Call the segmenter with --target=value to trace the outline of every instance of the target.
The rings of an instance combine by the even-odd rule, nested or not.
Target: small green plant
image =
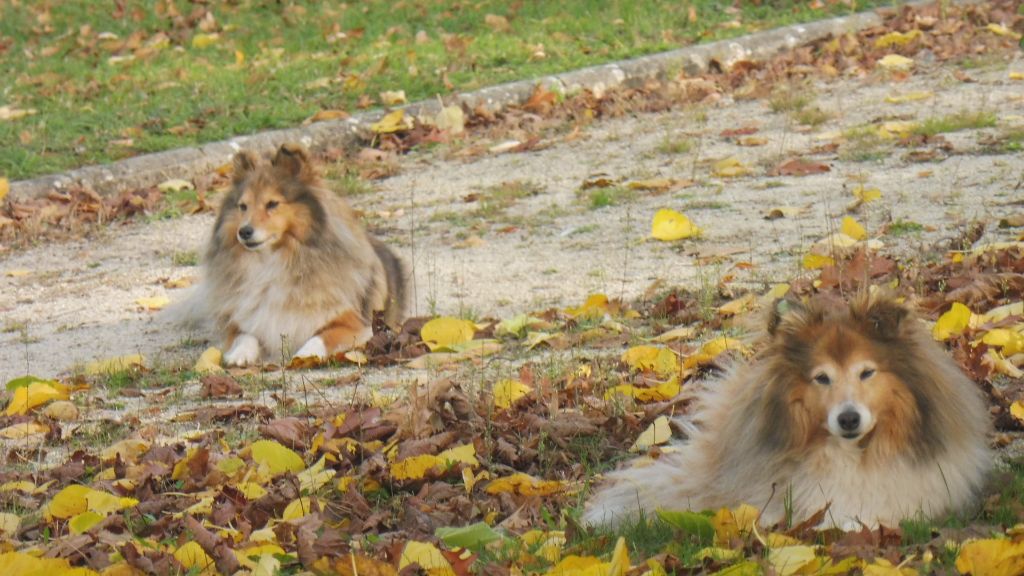
[[[946,133],[972,129],[988,128],[996,125],[996,117],[994,113],[986,111],[962,111],[957,113],[938,117],[929,118],[914,127],[911,133],[930,137],[942,133]]]
[[[193,250],[188,251],[180,251],[173,253],[171,258],[172,262],[175,266],[180,266],[184,267],[189,266],[196,266],[199,262],[199,256],[197,252]]]
[[[823,111],[816,106],[802,109],[793,113],[792,118],[799,124],[807,126],[816,127],[831,119],[831,114]]]
[[[802,87],[790,86],[775,91],[769,99],[769,105],[771,110],[776,113],[798,113],[807,107],[813,101],[814,95]]]
[[[668,155],[679,155],[689,153],[694,147],[694,143],[693,139],[686,137],[673,137],[667,134],[656,148],[657,152]]]
[[[728,208],[731,206],[728,202],[712,200],[694,200],[683,205],[683,210],[690,210],[694,211],[699,210],[719,210]]]
[[[634,191],[628,188],[622,187],[605,187],[601,188],[594,188],[584,191],[584,196],[588,205],[592,209],[598,209],[610,206],[619,205],[634,200],[636,195]]]
[[[880,136],[876,127],[869,125],[864,125],[845,130],[842,135],[842,141],[838,155],[840,160],[856,162],[868,162],[881,160],[887,156],[889,148],[888,142]]]
[[[886,235],[897,237],[920,232],[924,230],[924,226],[922,224],[909,220],[899,219],[888,225]]]

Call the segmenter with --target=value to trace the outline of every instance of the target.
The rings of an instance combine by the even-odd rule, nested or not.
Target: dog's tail
[[[606,475],[606,484],[597,491],[587,503],[582,520],[589,525],[616,525],[625,520],[643,515],[649,518],[659,509],[672,510],[702,509],[695,499],[689,486],[687,470],[686,446],[677,444],[673,448],[682,451],[662,454],[656,461],[648,458],[639,459],[630,467]]]
[[[184,290],[184,297],[173,302],[159,313],[158,318],[161,321],[174,324],[190,330],[202,330],[209,329],[212,325],[212,314],[208,304],[209,300],[204,285],[204,283]]]

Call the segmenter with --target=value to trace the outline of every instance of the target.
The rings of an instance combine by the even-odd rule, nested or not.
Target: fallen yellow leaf
[[[825,266],[834,264],[835,262],[833,258],[829,256],[816,254],[812,253],[808,253],[803,257],[802,264],[805,269],[812,270],[819,269]]]
[[[145,358],[140,354],[129,355],[90,362],[86,365],[84,370],[85,374],[91,376],[104,375],[122,372],[135,368],[143,368],[145,365]]]
[[[923,35],[920,29],[914,29],[905,33],[894,31],[884,35],[875,40],[874,47],[880,49],[889,48],[895,46],[904,46]]]
[[[62,576],[66,574],[73,574],[77,576],[90,576],[96,572],[71,572],[84,569],[72,569],[68,560],[59,558],[42,558],[21,552],[0,553],[0,569],[4,574],[15,575],[45,575]]]
[[[260,440],[251,443],[251,454],[254,462],[267,468],[272,477],[287,472],[297,473],[305,468],[305,464],[301,456],[292,450],[273,440]]]
[[[718,307],[717,311],[724,316],[735,316],[747,310],[755,304],[757,297],[755,293],[749,293],[744,295]]]
[[[617,540],[610,563],[609,569],[605,572],[605,576],[623,576],[629,571],[631,566],[625,539],[621,535]]]
[[[157,185],[158,190],[163,193],[178,192],[185,190],[190,190],[194,189],[193,183],[187,180],[181,179],[169,179]]]
[[[534,495],[546,496],[564,491],[567,487],[563,482],[551,480],[540,480],[524,473],[516,473],[511,475],[494,479],[486,486],[485,491],[490,494],[507,493],[516,493],[529,496]]]
[[[438,317],[427,322],[421,329],[420,335],[424,342],[432,352],[439,351],[451,351],[453,346],[471,341],[477,329],[472,321],[448,317]]]
[[[407,566],[416,564],[431,576],[456,576],[451,565],[436,546],[430,543],[411,540],[406,543],[401,554],[398,567],[400,572]]]
[[[697,332],[697,326],[681,326],[663,333],[651,339],[651,341],[662,343],[666,343],[681,340],[687,340],[693,338]]]
[[[67,400],[56,400],[47,405],[41,412],[43,416],[55,420],[65,422],[70,422],[78,419],[79,411],[75,404]]]
[[[726,337],[717,337],[705,343],[698,352],[687,357],[683,363],[684,368],[689,369],[693,368],[697,366],[709,363],[722,353],[728,350],[737,350],[745,355],[749,353],[748,349],[738,340]]]
[[[588,319],[599,318],[605,315],[609,310],[609,300],[607,296],[603,294],[590,294],[582,306],[574,308],[568,308],[564,311],[575,318],[584,318]]]
[[[119,456],[124,463],[133,463],[137,461],[139,457],[146,453],[150,449],[151,443],[140,438],[128,438],[117,442],[107,447],[100,451],[100,457],[102,462],[109,462],[113,461]]]
[[[281,520],[285,521],[294,520],[304,517],[312,512],[310,497],[301,497],[295,499],[287,505],[282,513]]]
[[[889,121],[879,125],[877,129],[877,133],[880,138],[887,139],[900,139],[908,137],[913,130],[917,127],[917,123],[906,121]]]
[[[20,525],[20,518],[17,514],[2,512],[4,513],[0,513],[0,536],[3,536],[7,538],[12,538],[15,536]]]
[[[1010,71],[1009,74],[1009,79],[1012,80],[1024,80],[1024,72],[1016,71]]]
[[[666,348],[643,345],[628,348],[622,355],[621,361],[635,370],[641,371],[650,370],[663,377],[667,377],[678,373],[680,364],[674,352]]]
[[[395,90],[393,91],[383,91],[379,94],[381,102],[387,106],[397,105],[406,103],[406,95],[404,90]]]
[[[79,534],[86,532],[93,526],[105,518],[105,515],[91,511],[87,511],[80,514],[76,515],[69,519],[68,525],[72,533]]]
[[[434,124],[437,129],[455,135],[463,133],[465,129],[465,115],[461,107],[457,105],[443,107],[434,118]]]
[[[508,409],[517,401],[525,396],[532,391],[531,387],[517,380],[505,379],[496,383],[492,389],[492,393],[495,407],[502,409]]]
[[[928,91],[915,91],[903,94],[886,96],[885,102],[895,104],[899,104],[924,100],[932,98],[935,93]]]
[[[863,240],[867,237],[867,233],[863,226],[859,224],[856,220],[849,216],[845,216],[842,220],[840,230],[841,233],[852,238],[857,241]]]
[[[400,109],[391,112],[382,117],[381,120],[370,125],[370,129],[374,132],[380,134],[397,132],[413,128],[413,122],[411,118],[406,118],[404,110]]]
[[[419,455],[410,457],[391,465],[391,475],[395,480],[418,479],[423,478],[427,472],[437,468],[445,468],[457,463],[465,464],[471,467],[479,467],[479,462],[475,455],[475,448],[473,444],[464,444],[444,451],[436,455]]]
[[[209,570],[215,569],[214,561],[202,548],[195,540],[190,540],[182,545],[174,551],[173,556],[182,566],[187,571],[191,571],[194,569],[204,574]]]
[[[616,394],[620,394],[631,397],[639,402],[649,402],[666,401],[678,395],[681,389],[681,385],[678,377],[673,377],[667,381],[659,384],[654,387],[641,387],[628,384],[621,384],[609,389],[605,393],[605,399],[610,399]]]
[[[20,386],[14,389],[13,394],[6,410],[6,415],[21,415],[36,407],[47,403],[53,400],[68,400],[70,396],[70,389],[66,386],[55,381],[44,381],[36,380],[25,386]]]
[[[1021,40],[1021,34],[1014,31],[1001,24],[995,23],[989,23],[986,27],[987,30],[997,35],[1011,38],[1015,40]]]
[[[796,545],[794,546],[785,546],[777,548],[770,548],[768,551],[768,562],[779,576],[790,576],[797,573],[802,568],[815,560],[815,548],[805,545]]]
[[[982,539],[965,542],[961,547],[955,563],[956,568],[960,573],[989,576],[1016,576],[1024,573],[1024,542],[1015,542],[1003,539]]]
[[[168,297],[160,295],[159,296],[139,298],[134,301],[136,305],[146,310],[153,311],[162,310],[170,301]]]
[[[9,192],[10,187],[9,180],[5,177],[0,178],[0,202],[6,197]]]
[[[962,303],[954,302],[949,311],[941,315],[933,328],[933,336],[935,340],[943,341],[961,333],[969,326],[972,314],[970,309]]]
[[[659,240],[666,241],[673,241],[701,235],[701,229],[694,225],[685,215],[670,209],[662,209],[657,211],[653,217],[652,226],[652,237]]]
[[[1010,407],[1010,411],[1011,415],[1019,421],[1024,423],[1024,404],[1022,401],[1018,400],[1012,403]]]
[[[882,195],[880,190],[876,188],[865,188],[859,184],[852,191],[853,195],[859,200],[865,203],[868,203],[880,199]]]
[[[23,439],[36,434],[44,434],[49,431],[49,427],[43,424],[36,422],[23,422],[14,424],[0,430],[0,438],[12,439],[13,440]]]
[[[208,34],[204,33],[194,35],[191,42],[192,48],[203,49],[219,43],[220,38],[219,34],[213,33]]]
[[[641,452],[646,450],[655,445],[666,444],[671,437],[671,429],[667,416],[659,416],[656,420],[649,425],[638,437],[630,449],[631,452]]]
[[[896,54],[890,54],[877,61],[878,65],[887,70],[906,71],[910,69],[914,66],[914,62],[912,59]]]
[[[225,370],[221,367],[222,353],[217,347],[208,347],[201,355],[194,366],[194,370],[200,374],[206,374],[223,372]]]
[[[737,157],[729,157],[715,162],[713,166],[713,174],[720,177],[738,177],[746,175],[752,172],[751,168],[745,165]]]

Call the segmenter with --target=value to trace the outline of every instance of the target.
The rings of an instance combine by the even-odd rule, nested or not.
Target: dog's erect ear
[[[904,304],[898,302],[891,295],[883,294],[878,294],[864,297],[851,304],[851,314],[862,322],[866,330],[877,337],[890,338],[898,335],[910,313],[910,309]]]
[[[305,182],[309,182],[315,178],[315,173],[309,159],[308,151],[301,144],[292,143],[285,143],[280,146],[272,161],[274,168],[283,173],[298,180]]]
[[[246,175],[255,169],[259,160],[256,155],[249,151],[240,151],[233,157],[233,179],[235,183],[242,181]]]
[[[783,321],[785,317],[793,313],[803,311],[805,307],[799,302],[790,298],[778,298],[773,303],[768,318],[766,327],[769,334],[774,336]]]

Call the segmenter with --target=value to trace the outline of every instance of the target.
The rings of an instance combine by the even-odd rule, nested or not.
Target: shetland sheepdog
[[[748,365],[735,368],[699,396],[689,441],[663,453],[658,459],[646,458],[609,475],[610,484],[598,490],[588,503],[583,518],[589,524],[614,523],[626,516],[665,510],[708,510],[748,503],[762,510],[762,524],[805,519],[828,506],[823,525],[849,530],[867,526],[895,526],[904,518],[966,512],[975,504],[993,460],[988,448],[989,414],[980,392],[930,336],[908,307],[886,295],[865,295],[848,305],[816,299],[805,305],[788,300],[777,301],[767,321],[766,348]]]
[[[363,343],[371,337],[373,312],[383,310],[385,322],[393,327],[401,321],[405,306],[405,276],[401,262],[391,250],[365,231],[346,202],[322,185],[303,147],[293,144],[282,145],[268,165],[250,152],[241,152],[234,157],[233,187],[220,208],[204,260],[204,276],[187,313],[212,321],[224,336],[226,366],[252,365],[265,357],[276,359],[301,344],[293,356],[324,358]]]

